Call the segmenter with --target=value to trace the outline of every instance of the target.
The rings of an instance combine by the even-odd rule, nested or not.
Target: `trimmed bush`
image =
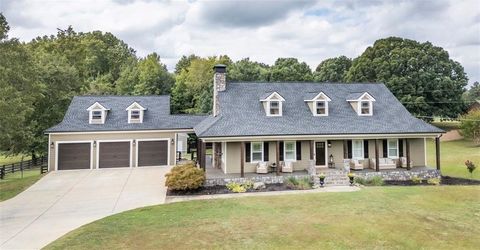
[[[205,180],[205,172],[201,169],[197,168],[194,164],[185,164],[183,165],[178,165],[172,168],[170,172],[166,174],[166,186],[173,190],[192,190],[200,188],[204,184]]]
[[[441,178],[429,178],[427,181],[428,184],[431,185],[440,185],[441,180],[439,179]]]
[[[247,190],[246,186],[243,185],[238,183],[232,182],[233,183],[228,183],[226,186],[229,190],[235,193],[242,193],[247,191]]]
[[[355,183],[366,186],[380,186],[384,185],[384,181],[382,177],[378,176],[375,176],[370,178],[364,179],[366,178],[356,177],[355,179]]]
[[[312,187],[312,183],[311,183],[309,178],[307,177],[305,177],[301,179],[297,179],[293,177],[288,177],[290,178],[286,178],[284,183],[288,189],[295,189],[300,190],[311,189]]]
[[[422,184],[422,180],[423,182],[422,178],[419,178],[418,176],[413,176],[411,179],[414,184]]]

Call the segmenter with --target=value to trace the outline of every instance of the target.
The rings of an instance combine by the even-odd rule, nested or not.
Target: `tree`
[[[314,80],[317,82],[345,82],[347,73],[352,64],[352,60],[344,56],[339,56],[341,57],[330,58],[323,61],[318,65],[314,73]]]
[[[270,81],[296,81],[300,82],[305,81],[313,81],[313,76],[310,67],[304,62],[300,63],[296,58],[278,58],[275,63],[271,68],[270,75]]]
[[[0,13],[0,29],[2,33],[0,43],[0,125],[0,150],[12,154],[17,154],[22,152],[33,138],[33,134],[30,129],[29,118],[34,111],[35,106],[35,102],[44,87],[38,80],[38,72],[36,66],[27,50],[16,38],[8,39],[8,24],[4,16]]]
[[[187,69],[190,65],[192,60],[201,58],[193,54],[192,54],[188,56],[183,55],[180,60],[176,64],[174,73],[178,75],[179,74],[180,74],[182,70]]]
[[[152,53],[139,61],[137,65],[138,76],[138,80],[133,89],[133,94],[138,95],[161,95],[170,93],[171,88],[174,84],[174,80],[173,76],[169,73],[165,65],[161,63],[159,54]]]
[[[474,82],[470,89],[466,92],[464,94],[465,100],[469,103],[474,102],[472,101],[480,100],[480,84],[477,80],[476,82]]]
[[[461,133],[465,138],[473,140],[474,144],[480,145],[480,110],[473,110],[468,113],[460,118],[461,123],[460,127],[460,131]]]
[[[269,81],[269,66],[265,64],[251,61],[248,57],[238,61],[232,64],[228,69],[228,75],[229,81],[265,81],[263,82]]]
[[[448,52],[441,48],[433,46],[430,42],[420,43],[416,41],[394,37],[377,40],[372,47],[368,47],[363,54],[354,60],[347,74],[347,81],[368,82],[383,82],[411,113],[422,116],[442,116],[455,117],[464,110],[464,105],[461,101],[461,97],[468,80],[462,66],[449,58]]]

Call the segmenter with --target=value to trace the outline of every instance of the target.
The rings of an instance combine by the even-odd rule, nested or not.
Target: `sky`
[[[447,50],[453,60],[460,62],[464,67],[471,82],[480,80],[480,0],[421,0],[413,1],[377,0],[311,1],[303,0],[263,0],[226,1],[217,0],[201,1],[193,0],[179,1],[128,0],[0,0],[0,10],[6,17],[11,27],[9,37],[16,37],[23,41],[29,41],[38,36],[56,34],[57,28],[65,29],[70,25],[77,31],[86,32],[96,30],[112,33],[123,40],[141,56],[154,52],[158,53],[171,72],[179,58],[183,55],[195,54],[200,56],[227,55],[236,60],[248,57],[252,60],[272,64],[278,57],[294,57],[309,64],[313,71],[323,59],[344,55],[353,58],[358,56],[377,39],[394,36],[412,39],[422,42],[428,41]]]

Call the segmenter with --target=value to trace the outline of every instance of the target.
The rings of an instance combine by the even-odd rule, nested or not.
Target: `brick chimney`
[[[220,107],[218,97],[218,92],[221,92],[226,90],[226,84],[227,86],[226,77],[226,65],[220,64],[218,64],[214,66],[214,82],[213,103],[213,116],[217,116],[220,112]]]

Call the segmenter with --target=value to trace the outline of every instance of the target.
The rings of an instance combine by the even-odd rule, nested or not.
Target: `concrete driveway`
[[[104,217],[127,210],[145,206],[164,203],[166,194],[164,174],[168,172],[170,168],[160,167],[150,167],[146,168],[59,171],[50,173],[28,189],[14,198],[0,203],[0,249],[39,249],[75,228]]]

